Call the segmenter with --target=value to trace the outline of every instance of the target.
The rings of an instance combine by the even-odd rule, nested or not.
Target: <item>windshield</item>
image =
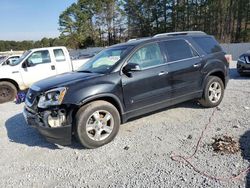
[[[27,51],[25,52],[24,52],[22,56],[18,59],[10,64],[9,65],[13,66],[17,65],[23,61],[31,52],[32,51]]]
[[[111,68],[121,59],[124,53],[128,50],[129,46],[122,46],[124,47],[119,47],[106,49],[102,51],[97,55],[91,59],[77,70],[77,72],[83,72],[100,73],[105,74],[103,73],[108,73]]]

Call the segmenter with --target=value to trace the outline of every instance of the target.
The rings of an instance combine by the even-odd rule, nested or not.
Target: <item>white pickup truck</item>
[[[25,90],[29,88],[33,83],[43,79],[63,73],[73,71],[77,69],[89,59],[71,61],[71,59],[67,48],[63,47],[51,47],[45,48],[32,49],[26,52],[16,61],[10,64],[10,66],[0,66],[0,103],[2,103],[13,100],[19,90]]]
[[[4,57],[0,59],[0,66],[8,65],[13,63],[20,58],[20,55],[12,55],[10,56],[4,56]]]

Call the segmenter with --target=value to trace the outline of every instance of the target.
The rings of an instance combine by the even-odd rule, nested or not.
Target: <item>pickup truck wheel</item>
[[[85,147],[91,149],[99,147],[104,145],[112,141],[118,133],[120,124],[120,117],[119,113],[115,107],[111,104],[105,101],[94,101],[84,106],[77,112],[76,117],[76,135],[81,144]]]
[[[206,82],[204,90],[202,99],[199,100],[200,104],[205,107],[207,107],[209,108],[218,106],[221,102],[223,98],[224,94],[224,85],[222,81],[219,77],[215,76],[209,76]]]
[[[0,103],[4,103],[9,101],[13,101],[15,98],[17,94],[17,90],[15,86],[12,83],[4,81],[2,82],[0,82]]]

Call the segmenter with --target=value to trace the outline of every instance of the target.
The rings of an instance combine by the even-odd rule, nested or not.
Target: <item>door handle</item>
[[[55,66],[53,64],[51,67],[51,70],[55,70]]]
[[[160,76],[168,74],[168,72],[163,71],[158,74]]]
[[[201,63],[197,63],[192,66],[195,68],[201,67]]]

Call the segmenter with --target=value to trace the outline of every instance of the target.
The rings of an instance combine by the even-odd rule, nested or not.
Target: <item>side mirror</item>
[[[25,60],[22,64],[22,68],[27,68],[28,66],[28,62],[26,61]]]
[[[128,63],[123,69],[123,71],[125,74],[131,72],[140,71],[141,69],[139,65],[135,63]]]
[[[10,60],[8,59],[5,63],[5,65],[9,65],[10,64]]]

